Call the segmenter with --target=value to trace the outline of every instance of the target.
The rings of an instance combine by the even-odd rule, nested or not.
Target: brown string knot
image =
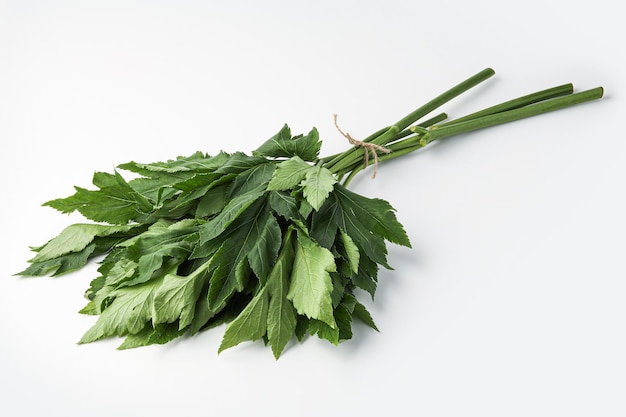
[[[372,178],[376,177],[378,162],[378,155],[377,151],[379,151],[387,154],[391,152],[391,150],[380,145],[368,142],[364,142],[359,140],[354,139],[350,134],[342,131],[338,124],[337,119],[337,114],[333,114],[334,122],[335,126],[340,133],[348,140],[350,144],[364,149],[364,168],[367,168],[369,163],[370,153],[373,157],[374,161],[374,170]]]

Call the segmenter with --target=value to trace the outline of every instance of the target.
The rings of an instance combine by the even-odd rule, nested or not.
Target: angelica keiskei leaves
[[[364,292],[374,299],[380,266],[389,268],[387,243],[410,247],[409,239],[392,206],[384,200],[364,197],[345,188],[355,174],[372,163],[392,159],[420,148],[437,139],[527,117],[602,97],[602,88],[572,94],[571,84],[553,88],[491,107],[463,118],[431,128],[432,124],[443,121],[445,114],[419,122],[429,111],[494,75],[488,68],[447,91],[405,117],[361,141],[349,140],[355,146],[343,153],[320,158],[321,141],[315,127],[306,135],[292,135],[287,125],[249,155],[243,152],[210,154],[200,152],[161,162],[142,163],[133,161],[117,166],[135,176],[127,182],[117,169],[113,174],[98,172],[93,177],[94,190],[77,187],[74,195],[44,203],[64,213],[77,211],[97,223],[72,225],[42,246],[32,248],[35,254],[21,276],[59,275],[79,269],[96,256],[101,256],[98,274],[84,294],[88,301],[81,313],[96,316],[96,321],[79,342],[87,343],[110,337],[124,337],[120,350],[166,342],[227,324],[219,352],[245,341],[264,340],[278,359],[294,337],[302,343],[309,334],[336,344],[353,337],[352,324],[356,319],[377,330],[371,314],[358,299]],[[373,154],[383,146],[390,152],[378,157]]]
[[[99,190],[89,190],[75,186],[76,193],[68,198],[52,200],[44,204],[65,213],[78,211],[88,219],[98,222],[104,222],[112,224],[126,224],[137,217],[139,213],[150,211],[153,205],[142,195],[137,193],[124,179],[117,171],[114,175],[98,172],[93,176],[93,184],[97,186]]]
[[[328,197],[334,186],[337,182],[337,180],[330,170],[320,165],[317,165],[308,171],[302,183],[303,194],[306,200],[314,210],[318,210]]]
[[[306,136],[300,135],[292,136],[289,126],[285,124],[283,128],[275,135],[269,139],[253,152],[253,155],[258,156],[277,158],[282,157],[290,158],[296,156],[306,161],[314,161],[318,156],[321,147],[321,143],[317,129],[313,128]]]
[[[303,233],[299,232],[296,240],[295,255],[291,277],[291,283],[286,297],[292,301],[298,313],[323,322],[332,328],[335,327],[331,297],[331,293],[333,289],[330,273],[336,271],[336,266],[334,257],[330,251],[322,247]]]
[[[208,271],[209,261],[207,263],[195,270],[190,275],[182,276],[175,274],[168,274],[164,276],[162,284],[157,289],[154,294],[152,324],[166,324],[178,321],[179,331],[187,328],[192,322],[195,315],[196,307],[199,298],[203,288],[210,278]]]
[[[112,291],[108,293],[107,297],[110,301],[110,305],[102,311],[94,326],[89,329],[81,339],[79,343],[89,343],[106,337],[115,336],[125,336],[129,334],[136,334],[142,330],[151,317],[153,306],[153,297],[155,292],[159,287],[163,278],[159,279],[129,287],[123,287]]]

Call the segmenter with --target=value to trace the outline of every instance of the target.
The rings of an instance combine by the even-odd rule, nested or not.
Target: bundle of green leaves
[[[348,182],[364,167],[409,153],[437,139],[527,117],[601,97],[602,88],[574,94],[571,83],[515,99],[447,123],[442,113],[416,125],[417,121],[436,108],[493,75],[492,69],[486,69],[435,98],[393,125],[386,127],[360,142],[348,136],[354,146],[343,153],[320,158],[321,141],[315,127],[306,135],[292,135],[287,125],[249,155],[239,152],[230,154],[222,152],[212,156],[200,152],[164,162],[148,163],[128,162],[117,167],[135,174],[128,182],[119,172],[93,174],[94,191],[78,187],[73,195],[44,203],[64,213],[77,211],[94,223],[72,224],[43,246],[32,248],[37,254],[20,276],[59,275],[82,268],[92,258],[99,257],[99,273],[86,292],[88,303],[80,312],[99,317],[79,342],[87,343],[114,336],[125,337],[120,349],[165,343],[179,337],[227,323],[220,351],[248,340],[264,339],[277,359],[295,334],[298,341],[313,334],[334,344],[352,337],[352,322],[357,319],[376,330],[375,321],[356,296],[375,295],[380,267],[388,268],[386,241],[408,247],[411,243],[388,201],[364,197],[347,189]]]

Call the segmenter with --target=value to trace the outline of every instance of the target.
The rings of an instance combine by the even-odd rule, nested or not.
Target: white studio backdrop
[[[616,2],[546,1],[507,2],[323,1],[311,3],[288,1],[0,1],[0,109],[2,256],[0,275],[0,414],[10,416],[93,416],[251,415],[588,416],[623,416],[626,412],[626,335],[626,268],[623,261],[626,248],[624,137],[624,29]],[[339,113],[342,128],[359,139],[398,119],[432,97],[487,66],[495,69],[496,76],[443,108],[454,117],[531,92],[572,81],[578,90],[604,85],[607,96],[601,101],[438,142],[421,152],[381,165],[374,181],[366,171],[350,184],[353,191],[390,201],[411,238],[413,249],[391,247],[389,259],[395,270],[382,272],[375,302],[363,297],[381,330],[379,334],[357,325],[354,339],[337,347],[312,338],[301,344],[291,342],[278,362],[262,343],[245,343],[217,355],[223,327],[161,346],[117,352],[118,339],[76,346],[94,318],[77,314],[96,265],[63,277],[26,279],[13,276],[31,256],[28,247],[42,244],[81,216],[66,216],[40,205],[47,200],[72,194],[74,185],[88,187],[94,170],[111,172],[117,164],[132,160],[150,162],[203,151],[251,151],[288,122],[295,133],[318,127],[328,155],[349,146],[332,124],[332,113]]]

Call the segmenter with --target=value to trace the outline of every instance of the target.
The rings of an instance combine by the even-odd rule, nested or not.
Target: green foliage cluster
[[[99,316],[94,326],[86,332],[80,342],[87,343],[113,336],[126,337],[120,348],[129,348],[169,341],[186,333],[192,334],[228,322],[220,351],[245,341],[263,339],[277,358],[294,335],[301,341],[309,333],[336,344],[352,336],[352,321],[356,319],[376,328],[368,311],[357,299],[355,289],[360,288],[374,296],[379,265],[387,266],[385,240],[409,247],[410,242],[387,201],[365,198],[346,189],[317,159],[321,143],[315,129],[305,136],[292,136],[287,126],[249,156],[243,153],[208,155],[199,153],[169,161],[146,164],[134,162],[123,164],[118,167],[139,175],[128,182],[119,174],[95,173],[93,180],[96,190],[76,189],[76,194],[44,203],[64,213],[78,211],[87,219],[108,224],[73,224],[44,245],[33,249],[38,252],[22,275],[62,274],[82,267],[94,256],[106,254],[86,294],[89,302],[80,312]]]
[[[320,158],[321,141],[315,127],[306,135],[292,135],[287,125],[249,155],[241,152],[209,155],[200,152],[164,162],[148,163],[128,162],[117,167],[135,175],[129,182],[116,170],[113,174],[98,171],[93,177],[94,191],[78,187],[73,195],[44,203],[64,213],[78,212],[95,223],[73,224],[43,246],[32,248],[36,255],[20,276],[59,275],[82,268],[92,257],[101,256],[99,276],[92,281],[85,295],[89,301],[80,313],[98,316],[96,323],[82,336],[81,344],[116,336],[125,338],[120,349],[166,343],[178,337],[227,323],[220,351],[246,341],[263,339],[277,359],[294,336],[299,340],[315,335],[334,344],[352,338],[352,322],[358,319],[376,330],[373,319],[356,295],[375,295],[380,267],[389,268],[386,243],[410,247],[407,235],[388,201],[364,197],[345,188],[352,178],[371,162],[386,161],[420,149],[435,140],[548,112],[603,97],[602,87],[574,94],[571,83],[523,96],[442,124],[448,118],[444,112],[419,123],[428,113],[495,74],[489,67],[450,89],[393,124],[358,142],[349,138],[355,146],[342,153]]]

